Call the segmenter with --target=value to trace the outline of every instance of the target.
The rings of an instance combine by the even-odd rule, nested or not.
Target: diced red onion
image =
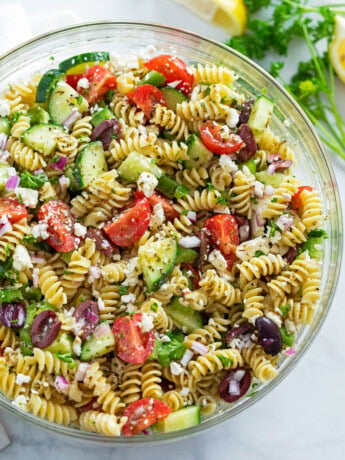
[[[7,151],[6,150],[2,151],[0,149],[0,162],[4,163],[7,162],[7,161],[10,157],[10,153]]]
[[[294,348],[290,348],[286,350],[285,349],[285,353],[287,356],[291,356],[295,354],[296,352]]]
[[[278,227],[284,231],[285,231],[289,230],[293,222],[293,217],[287,214],[283,214],[277,219],[276,224]]]
[[[258,181],[255,181],[254,188],[254,192],[255,196],[259,198],[263,198],[264,194],[264,190],[265,188],[264,184]]]
[[[190,350],[186,350],[186,351],[183,356],[180,362],[182,366],[187,366],[190,361],[191,360],[193,356],[193,352]]]
[[[11,176],[7,179],[5,187],[9,190],[14,190],[19,184],[20,178],[17,176]]]
[[[186,215],[186,216],[190,221],[195,222],[196,222],[197,218],[197,215],[195,211],[189,211]]]
[[[250,236],[250,229],[249,224],[246,224],[246,225],[239,227],[239,231],[240,239],[241,242],[248,241],[248,240]]]
[[[63,175],[59,177],[59,184],[62,191],[64,191],[69,187],[70,183],[70,179],[64,175]]]
[[[275,164],[270,164],[268,168],[267,167],[267,172],[269,175],[273,175],[275,173],[276,167],[275,169]]]
[[[61,393],[66,394],[68,393],[69,386],[69,382],[66,379],[66,378],[60,375],[56,376],[54,384],[54,385],[57,391]]]
[[[37,264],[42,264],[46,261],[45,260],[44,258],[33,255],[31,258],[32,263]]]
[[[1,237],[8,232],[12,230],[12,226],[11,224],[6,217],[2,217],[0,220],[0,237]]]
[[[241,381],[245,374],[245,370],[244,369],[240,369],[238,370],[234,373],[233,377],[236,382],[241,382]]]
[[[49,165],[51,169],[62,171],[65,167],[67,163],[67,158],[66,156],[62,156],[55,162],[53,162]]]
[[[87,311],[85,315],[86,318],[93,322],[98,322],[98,315],[95,314],[91,311]]]
[[[8,136],[4,133],[0,133],[0,148],[1,150],[5,150],[7,142]]]
[[[100,267],[96,266],[91,266],[89,269],[89,273],[90,277],[94,280],[99,279],[101,276],[101,271]]]
[[[278,154],[272,154],[267,157],[267,162],[269,163],[273,163],[281,160],[281,156]]]
[[[38,169],[34,171],[33,170],[33,175],[38,176],[36,175],[43,174],[45,173],[43,169]]]
[[[39,270],[38,268],[34,268],[32,272],[32,276],[33,286],[34,288],[38,288],[39,286]]]
[[[101,323],[94,331],[94,335],[96,338],[100,338],[107,334],[108,330],[107,326],[103,323]]]
[[[73,124],[79,119],[81,118],[81,113],[77,110],[76,109],[71,112],[71,114],[62,122],[63,126],[67,129],[70,129]]]
[[[203,356],[207,354],[209,350],[208,347],[201,343],[197,341],[193,341],[192,344],[191,348],[197,353],[198,353]]]
[[[241,391],[240,390],[240,385],[238,381],[234,379],[231,379],[229,383],[229,394],[233,396],[237,396],[240,395]]]
[[[273,175],[276,171],[280,170],[284,170],[290,168],[292,165],[292,161],[288,160],[284,160],[286,161],[278,161],[271,164],[269,166],[267,169],[267,173],[270,175]]]
[[[77,381],[83,381],[86,375],[87,371],[90,366],[88,363],[80,363],[77,369],[75,376]]]
[[[184,237],[179,240],[178,243],[181,247],[187,248],[191,248],[200,247],[201,243],[201,239],[195,236],[186,236],[188,237]]]

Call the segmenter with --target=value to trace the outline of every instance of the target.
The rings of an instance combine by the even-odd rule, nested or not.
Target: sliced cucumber
[[[167,313],[173,320],[176,324],[182,328],[186,327],[187,333],[191,333],[195,330],[201,328],[203,325],[202,318],[200,312],[194,310],[189,306],[184,305],[180,303],[178,297],[174,297],[171,303],[164,307]]]
[[[171,177],[167,175],[165,175],[160,178],[158,182],[157,189],[166,196],[171,199],[175,197],[175,198],[179,199],[183,197],[188,194],[190,190],[185,186],[181,184],[177,183],[177,181]]]
[[[48,108],[51,118],[54,123],[61,124],[71,115],[73,111],[77,110],[81,113],[85,112],[88,108],[88,103],[85,98],[78,94],[73,88],[63,81],[58,81],[55,87],[51,92],[48,104]]]
[[[95,127],[101,123],[103,121],[115,118],[115,116],[110,109],[106,108],[104,108],[94,113],[91,120],[91,124]]]
[[[100,141],[96,141],[89,144],[77,155],[75,163],[75,170],[74,170],[76,182],[78,185],[78,189],[83,189],[100,176],[103,172],[107,170],[107,165],[104,152],[102,143]]]
[[[328,238],[327,233],[322,229],[315,229],[309,233],[307,241],[303,243],[303,244],[300,250],[301,252],[308,251],[310,257],[319,260],[321,260],[324,256],[323,240]]]
[[[174,266],[177,252],[177,244],[175,238],[166,238],[153,242],[149,242],[139,248],[139,262],[143,271],[144,278],[148,292],[156,291],[167,279]]]
[[[153,427],[154,431],[165,433],[177,431],[189,428],[201,424],[201,419],[200,406],[189,406],[171,413],[166,417],[162,420],[156,423]]]
[[[252,159],[251,159],[239,166],[241,170],[245,165],[253,175],[254,174],[255,174],[257,169],[256,168],[256,164],[254,160]]]
[[[193,134],[187,139],[188,151],[188,155],[191,159],[184,161],[184,167],[188,169],[197,168],[201,166],[205,166],[205,164],[213,157],[213,153],[207,149],[198,136]]]
[[[115,349],[115,342],[113,333],[109,324],[105,322],[103,323],[107,330],[102,336],[98,338],[93,334],[87,338],[82,347],[80,359],[83,361],[90,361],[90,360],[107,354]]]
[[[63,126],[54,124],[37,124],[25,131],[22,136],[22,140],[24,144],[45,155],[50,155],[56,150],[58,137],[64,132]]]
[[[51,91],[55,86],[58,80],[62,78],[64,74],[60,70],[56,69],[50,69],[42,76],[39,82],[36,93],[36,101],[41,103],[46,102],[49,98]]]
[[[154,70],[153,70],[149,72],[144,76],[144,77],[138,84],[138,85],[149,84],[158,87],[164,84],[166,80],[166,76],[165,78],[163,74]]]
[[[8,117],[0,117],[0,133],[5,133],[3,134],[9,135],[11,130],[11,125],[10,121]]]
[[[12,168],[7,164],[0,163],[0,191],[4,189],[8,178],[12,175],[11,172]]]
[[[258,140],[263,133],[268,127],[270,123],[273,112],[274,106],[274,102],[266,97],[261,95],[254,103],[252,107],[251,113],[249,119],[248,124],[252,131],[256,140]]]
[[[67,354],[73,354],[73,339],[71,335],[69,333],[65,332],[61,332],[58,336],[52,343],[49,347],[45,348],[45,351],[48,351],[54,354],[56,353]]]
[[[177,249],[176,264],[184,263],[188,263],[191,264],[195,262],[199,255],[200,254],[196,251],[192,249],[184,248],[180,246],[179,245]]]
[[[281,173],[274,173],[273,175],[269,175],[266,171],[260,171],[255,174],[257,180],[265,184],[266,185],[270,185],[275,188],[278,188],[283,179],[287,176]]]
[[[180,91],[174,88],[167,86],[159,89],[161,91],[166,102],[167,108],[171,110],[175,111],[176,109],[177,104],[179,104],[187,100],[187,97]]]
[[[121,178],[129,182],[136,182],[142,172],[147,172],[151,173],[159,179],[165,173],[155,164],[154,160],[136,152],[131,152],[128,156],[122,163],[118,169],[118,172]]]
[[[42,108],[40,104],[35,104],[29,109],[28,114],[30,117],[30,121],[31,125],[41,124],[45,124],[49,123],[50,119],[50,117],[47,111]]]
[[[67,59],[63,61],[59,64],[59,70],[68,74],[77,74],[84,73],[87,67],[94,65],[96,62],[102,65],[105,61],[109,61],[110,57],[109,53],[104,51],[97,51],[95,52],[89,52],[80,54]]]

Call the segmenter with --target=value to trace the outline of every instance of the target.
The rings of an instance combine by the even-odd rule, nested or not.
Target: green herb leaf
[[[232,361],[228,358],[224,356],[219,354],[219,355],[216,356],[221,360],[219,361],[221,361],[224,368],[225,368],[229,367],[232,363]]]
[[[36,190],[40,189],[48,179],[44,173],[42,173],[35,175],[31,174],[29,171],[25,171],[21,173],[20,178],[20,186],[23,187]]]
[[[256,250],[255,253],[254,257],[259,257],[265,255],[265,254],[264,252],[260,250]]]
[[[286,305],[282,305],[279,307],[281,311],[284,318],[287,317],[287,316],[291,309],[291,306],[287,304]]]
[[[3,287],[0,291],[0,304],[3,303],[8,302],[12,302],[16,300],[20,300],[24,298],[20,289],[15,289],[11,288],[7,289]]]

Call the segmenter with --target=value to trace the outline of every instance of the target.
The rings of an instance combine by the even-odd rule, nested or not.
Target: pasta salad
[[[323,212],[318,191],[300,182],[292,173],[297,160],[289,144],[269,130],[275,102],[263,95],[249,101],[241,92],[232,69],[216,65],[188,65],[178,57],[164,54],[141,57],[112,57],[104,51],[75,55],[42,75],[34,75],[28,83],[14,83],[0,97],[0,391],[19,408],[58,424],[78,426],[83,430],[114,436],[128,436],[185,429],[198,424],[220,407],[251,396],[253,388],[276,377],[282,357],[295,354],[294,341],[299,329],[311,322],[320,297],[322,242],[327,236],[322,228]]]

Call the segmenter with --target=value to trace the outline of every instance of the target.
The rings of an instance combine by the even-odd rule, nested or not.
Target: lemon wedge
[[[243,0],[174,0],[177,2],[188,8],[208,22],[215,25],[226,29],[232,36],[237,35],[242,35],[246,29],[247,19],[247,11]]]
[[[340,79],[345,83],[345,17],[337,15],[335,19],[336,23],[335,32],[334,38],[330,45],[329,51],[330,57],[331,62],[335,71]]]

